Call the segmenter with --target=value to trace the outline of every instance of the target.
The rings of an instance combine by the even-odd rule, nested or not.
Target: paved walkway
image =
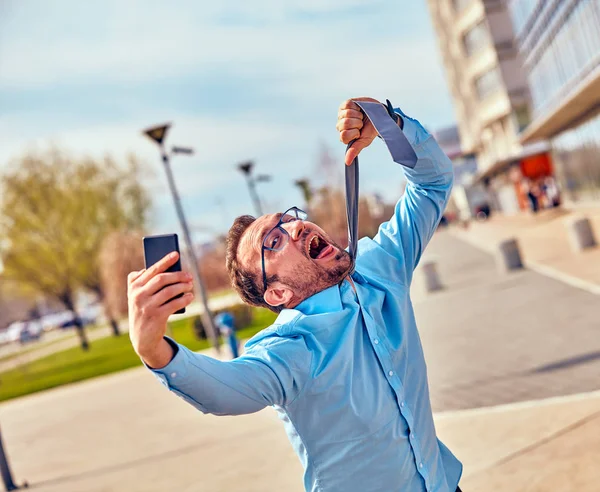
[[[436,415],[436,426],[440,437],[462,461],[464,466],[461,488],[466,492],[482,491],[505,492],[595,492],[599,491],[600,474],[600,391],[589,394],[490,408],[472,410]]]
[[[486,406],[600,389],[600,297],[528,270],[506,275],[499,274],[490,255],[456,238],[444,231],[436,235],[428,248],[424,259],[437,259],[440,277],[446,288],[441,292],[427,296],[423,295],[419,269],[415,274],[413,293],[415,311],[428,365],[432,402],[435,411]]]
[[[302,470],[273,411],[269,409],[247,416],[221,418],[201,415],[184,402],[170,395],[143,369],[139,368],[1,404],[2,432],[16,482],[28,479],[33,492],[282,492],[302,492]],[[436,414],[437,435],[457,454],[465,466],[461,487],[466,491],[527,492],[569,491],[596,492],[600,475],[600,393],[555,401]]]
[[[493,251],[498,242],[507,238],[518,238],[524,260],[530,262],[532,267],[540,267],[544,270],[597,287],[597,291],[600,292],[600,246],[577,254],[572,251],[568,236],[568,222],[578,216],[589,217],[597,239],[600,243],[600,207],[573,210],[555,209],[542,211],[538,214],[521,214],[514,216],[495,215],[487,222],[472,222],[467,229],[454,228],[453,233],[487,250]]]

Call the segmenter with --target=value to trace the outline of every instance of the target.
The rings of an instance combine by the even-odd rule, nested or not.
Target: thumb
[[[346,153],[345,160],[345,165],[350,166],[354,160],[364,148],[365,148],[370,144],[370,140],[364,137],[360,137],[351,144]]]

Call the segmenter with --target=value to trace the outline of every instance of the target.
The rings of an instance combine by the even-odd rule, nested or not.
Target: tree
[[[91,159],[75,159],[55,150],[40,154],[30,154],[18,160],[14,167],[1,178],[2,193],[0,201],[0,245],[5,277],[27,285],[36,291],[59,300],[74,316],[75,326],[83,349],[87,350],[89,346],[82,321],[76,310],[76,293],[83,287],[94,290],[102,299],[104,295],[100,280],[98,254],[102,240],[114,229],[142,226],[150,203],[139,181],[140,164],[131,157],[128,168],[122,169],[110,158],[98,161]]]
[[[198,261],[200,273],[206,288],[208,292],[213,292],[231,288],[231,283],[226,268],[225,263],[226,249],[224,237],[219,237],[215,239],[215,247],[208,251],[203,252]]]
[[[7,282],[4,277],[0,274],[0,329],[5,327],[15,321],[24,319],[31,311],[35,304],[34,299],[29,295],[18,288],[18,285],[14,285],[14,282]]]
[[[142,233],[131,231],[115,231],[106,236],[100,249],[99,258],[101,287],[105,294],[104,304],[107,315],[114,319],[124,316],[128,313],[127,287],[127,275],[132,271],[137,271],[144,268],[144,261],[142,239]]]
[[[106,301],[107,293],[106,286],[111,284],[102,279],[101,264],[99,253],[105,240],[111,233],[116,231],[127,236],[128,231],[143,230],[147,219],[147,214],[151,204],[149,197],[141,182],[142,164],[133,156],[129,156],[127,168],[120,168],[111,157],[107,157],[101,162],[88,159],[80,163],[81,182],[81,192],[86,194],[87,213],[89,228],[87,232],[87,248],[90,260],[80,272],[80,281],[83,286],[95,293],[98,299],[103,305],[114,335],[119,337],[120,333],[117,317],[127,314],[119,310],[110,309],[114,301]],[[141,233],[137,234],[139,244],[129,253],[138,259],[141,245]],[[144,266],[132,259],[139,269]]]

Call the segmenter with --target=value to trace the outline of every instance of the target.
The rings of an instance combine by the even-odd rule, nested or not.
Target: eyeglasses
[[[266,292],[267,286],[267,277],[265,267],[265,250],[272,251],[282,251],[289,242],[289,233],[281,225],[299,220],[304,221],[308,217],[307,213],[296,207],[292,207],[282,214],[278,222],[265,236],[262,243],[261,254],[263,282],[264,292]]]

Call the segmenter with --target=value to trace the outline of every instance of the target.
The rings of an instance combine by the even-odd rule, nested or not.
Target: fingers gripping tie
[[[416,154],[402,130],[397,123],[397,117],[389,100],[386,100],[387,105],[365,101],[354,101],[361,109],[364,114],[373,124],[379,135],[385,143],[395,163],[414,169],[417,161]],[[354,269],[354,261],[356,257],[358,237],[358,211],[359,189],[359,170],[358,157],[356,157],[350,165],[345,167],[346,208],[348,225],[349,245],[349,252],[353,261],[352,274]],[[354,140],[348,144],[346,151],[353,145]]]

